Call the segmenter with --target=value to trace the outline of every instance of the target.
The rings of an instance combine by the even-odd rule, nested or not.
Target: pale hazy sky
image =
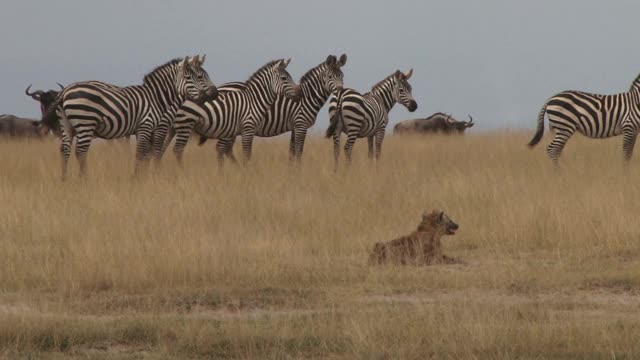
[[[58,0],[48,1],[3,0],[0,15],[0,113],[39,117],[39,105],[23,94],[29,82],[40,89],[83,80],[100,80],[120,85],[138,84],[146,72],[173,58],[200,53],[208,54],[205,67],[216,84],[244,80],[261,65],[274,58],[291,57],[290,72],[296,79],[331,54],[348,53],[348,64],[344,67],[345,85],[363,91],[397,69],[415,68],[411,81],[419,108],[413,115],[399,105],[391,112],[391,124],[406,118],[427,116],[437,111],[449,112],[460,118],[473,114],[479,130],[499,128],[533,128],[540,108],[546,99],[560,91],[570,89],[607,93],[625,92],[640,70],[639,21],[640,1],[569,0],[395,1],[276,0],[262,1],[167,1],[163,0],[123,1]],[[314,130],[324,130],[328,122],[323,109]]]

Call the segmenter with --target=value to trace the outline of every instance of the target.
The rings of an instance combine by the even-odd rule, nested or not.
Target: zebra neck
[[[164,112],[168,110],[177,104],[181,104],[184,100],[177,92],[174,85],[176,75],[175,70],[170,71],[158,75],[154,74],[149,75],[141,87],[148,94],[149,98],[153,100],[158,109]]]
[[[382,90],[374,91],[371,93],[373,97],[375,97],[378,103],[388,112],[392,109],[396,102],[396,100],[391,91],[383,91],[386,89],[380,89]]]
[[[247,88],[252,104],[257,105],[262,109],[266,109],[274,103],[277,96],[273,91],[270,85],[269,80],[266,76],[254,76],[251,80],[247,82]]]
[[[635,84],[635,82],[629,93],[632,99],[635,104],[640,104],[640,84]]]
[[[330,92],[326,90],[324,83],[320,77],[327,71],[325,65],[322,64],[311,70],[300,79],[300,87],[302,92],[302,96],[306,103],[311,105],[318,110],[324,105],[330,96]]]
[[[313,109],[318,110],[326,103],[330,95],[330,93],[322,86],[319,81],[307,81],[300,84],[301,89],[302,93],[302,98],[304,102],[310,105]]]

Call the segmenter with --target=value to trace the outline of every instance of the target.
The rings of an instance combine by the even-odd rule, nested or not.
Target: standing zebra
[[[202,66],[206,56],[192,58],[174,59],[158,67],[144,77],[142,85],[121,87],[97,81],[80,82],[67,86],[59,95],[56,106],[60,118],[63,124],[63,138],[61,148],[62,162],[62,177],[66,177],[68,162],[70,156],[72,140],[76,137],[76,155],[79,162],[81,175],[86,174],[86,158],[91,142],[95,138],[112,139],[135,134],[137,142],[136,155],[136,173],[149,156],[153,144],[154,148],[163,142],[175,113],[186,99],[201,102],[217,98],[217,90]]]
[[[291,137],[289,150],[290,158],[300,160],[303,150],[304,144],[308,129],[315,124],[316,118],[320,110],[328,100],[331,94],[336,94],[343,88],[343,73],[340,68],[346,64],[347,57],[344,53],[338,60],[335,55],[329,55],[325,61],[311,69],[301,77],[299,84],[302,92],[301,101],[295,101],[285,96],[278,96],[266,115],[265,121],[259,126],[256,135],[262,137],[270,137],[279,135],[286,132],[291,131]]]
[[[285,96],[297,100],[300,95],[300,89],[295,83],[286,69],[290,60],[279,59],[265,64],[250,77],[245,83],[239,82],[229,83],[219,87],[220,97],[216,100],[198,104],[188,101],[184,103],[176,115],[174,126],[176,141],[174,147],[174,153],[181,164],[183,151],[193,128],[201,136],[200,145],[210,138],[219,139],[217,144],[218,162],[222,164],[224,154],[235,161],[232,152],[235,141],[237,135],[241,135],[245,162],[250,159],[253,139],[264,120],[265,115],[268,109],[274,102],[277,96]],[[169,137],[165,145],[171,141]]]
[[[579,91],[564,91],[550,98],[541,109],[538,118],[537,130],[533,138],[527,145],[531,148],[540,142],[544,132],[544,117],[547,113],[551,130],[555,131],[555,136],[547,148],[547,154],[556,165],[563,149],[570,137],[577,131],[585,136],[592,138],[607,138],[623,134],[623,156],[626,165],[631,158],[638,133],[640,129],[640,74],[633,82],[628,92],[610,95],[593,94]]]
[[[405,74],[398,70],[372,87],[371,91],[363,95],[355,90],[347,88],[341,91],[337,97],[331,97],[329,109],[330,125],[326,132],[326,137],[330,139],[333,135],[335,164],[337,169],[340,148],[340,137],[343,132],[348,136],[345,146],[345,154],[349,163],[351,162],[352,148],[357,138],[368,137],[368,158],[373,159],[374,136],[376,148],[376,159],[380,158],[382,144],[388,122],[388,114],[396,102],[402,103],[411,113],[417,109],[417,103],[413,98],[408,80],[412,75],[412,69]]]

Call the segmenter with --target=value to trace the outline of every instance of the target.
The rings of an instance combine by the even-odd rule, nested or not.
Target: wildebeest
[[[41,115],[41,121],[35,119],[23,118],[12,115],[0,115],[0,136],[17,137],[42,137],[48,134],[51,129],[56,135],[60,134],[58,117],[54,112],[50,112],[49,107],[56,99],[60,92],[53,90],[46,91],[38,90],[30,92],[32,84],[25,89],[25,94],[40,103]],[[63,86],[58,84],[61,88]]]
[[[38,90],[29,93],[29,91],[32,85],[30,85],[26,88],[25,93],[26,95],[39,102],[40,102],[42,115],[44,116],[52,102],[58,97],[59,91],[53,90],[46,91]],[[64,88],[61,84],[57,83],[62,90]]]
[[[46,135],[50,129],[41,122],[37,120],[17,117],[13,115],[0,115],[0,136],[15,137],[41,137]]]
[[[446,134],[457,133],[462,134],[466,129],[474,126],[473,119],[469,114],[470,121],[459,121],[454,119],[450,115],[439,112],[427,118],[414,119],[402,121],[394,126],[394,134],[413,134],[436,133],[442,133]]]
[[[33,92],[29,92],[32,85],[30,85],[25,89],[25,94],[40,103],[41,115],[41,120],[39,125],[45,128],[41,130],[45,135],[50,129],[56,136],[61,137],[60,122],[55,109],[50,109],[50,106],[57,98],[60,91],[52,90],[45,91],[37,90]],[[57,83],[60,88],[64,88],[61,84]]]

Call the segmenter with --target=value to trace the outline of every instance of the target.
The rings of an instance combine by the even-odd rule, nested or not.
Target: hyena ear
[[[330,65],[335,65],[337,60],[335,56],[333,55],[329,55],[326,60],[325,63],[325,64]]]
[[[445,214],[444,213],[442,210],[439,215],[439,221],[441,221],[441,223],[444,219]]]
[[[342,54],[339,59],[338,63],[336,64],[340,67],[341,67],[345,65],[347,61],[347,56],[346,54]]]

